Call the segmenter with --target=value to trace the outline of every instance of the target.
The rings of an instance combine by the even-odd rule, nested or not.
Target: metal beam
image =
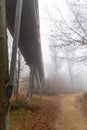
[[[10,81],[9,86],[13,86],[14,82],[14,78],[16,63],[17,51],[19,40],[20,26],[21,20],[22,8],[23,0],[17,0],[16,10],[15,21],[14,30],[13,43],[12,56],[11,63],[10,76]]]
[[[42,96],[42,86],[39,75],[37,67],[35,67],[35,73],[34,71],[35,75],[35,76],[39,90],[39,95],[41,99]]]
[[[33,94],[33,87],[34,75],[34,69],[32,64],[30,67],[30,69],[29,82],[28,90],[27,95],[27,97],[32,98]]]
[[[20,26],[21,20],[22,8],[23,0],[17,0],[16,11],[15,19],[14,32],[13,42],[12,55],[11,62],[10,73],[10,77],[9,84],[6,91],[7,93],[6,92],[7,98],[8,102],[11,96],[13,91],[14,79],[15,71],[16,67],[17,53],[18,46],[19,40]]]
[[[6,115],[5,110],[6,97],[5,92],[5,86],[7,85],[9,77],[8,72],[8,59],[7,44],[7,38],[6,23],[6,18],[5,13],[6,15],[5,6],[5,0],[0,0],[0,130],[6,130],[6,126],[5,121],[6,118],[5,113]]]

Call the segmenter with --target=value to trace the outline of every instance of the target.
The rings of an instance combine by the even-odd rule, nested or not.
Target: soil
[[[79,108],[81,106],[77,107],[76,108],[77,104],[76,99],[78,95],[79,94],[65,94],[67,95],[63,95],[61,96],[60,105],[60,114],[57,121],[56,120],[55,128],[56,126],[56,130],[87,130],[87,118],[84,116]]]

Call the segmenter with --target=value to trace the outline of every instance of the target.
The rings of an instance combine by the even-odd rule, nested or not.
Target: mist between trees
[[[44,12],[45,12],[42,20],[41,21],[43,20],[45,25],[48,27],[49,32],[45,37],[43,36],[40,38],[44,39],[46,38],[47,39],[47,43],[49,47],[49,56],[47,56],[49,60],[46,64],[46,60],[44,63],[46,80],[45,85],[43,88],[43,94],[50,94],[50,95],[59,93],[60,92],[72,92],[83,91],[87,91],[87,1],[85,0],[65,0],[65,6],[67,6],[67,16],[65,17],[61,9],[56,5],[53,8],[53,10],[47,7],[44,7]],[[29,73],[27,73],[28,68],[26,68],[25,62],[19,50],[18,49],[17,64],[17,75],[16,75],[18,86],[20,86],[20,90],[21,90],[25,89],[26,93],[29,85],[28,81],[29,79]],[[12,37],[11,39],[10,35],[8,31],[9,43],[9,62],[11,58],[11,46],[9,42],[12,42]],[[38,94],[36,83],[34,83],[34,92]],[[22,69],[19,69],[21,71],[18,71],[18,66]],[[19,57],[20,63],[18,60]]]
[[[54,3],[56,3],[54,7],[51,10],[49,7],[45,7],[45,14],[47,26],[49,26],[49,32],[47,36],[45,37],[48,39],[49,43],[49,55],[50,63],[49,63],[45,65],[47,76],[47,86],[51,86],[57,92],[68,92],[83,91],[81,90],[86,91],[87,89],[87,80],[86,82],[87,74],[87,1],[85,0],[75,0],[68,1],[70,0],[65,0],[65,6],[67,6],[67,16],[65,17],[62,10],[63,10],[63,8],[61,9],[57,6],[57,2]]]

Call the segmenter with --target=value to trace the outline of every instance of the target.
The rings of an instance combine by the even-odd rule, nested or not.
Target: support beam
[[[33,86],[34,74],[34,70],[33,72],[34,69],[32,64],[30,67],[30,73],[29,80],[29,84],[28,88],[27,97],[32,98],[33,94]]]
[[[5,118],[6,120],[5,113],[6,115],[5,110],[6,97],[5,92],[5,86],[7,85],[9,77],[8,72],[8,59],[7,44],[7,38],[6,23],[6,18],[5,13],[6,15],[5,6],[5,0],[0,0],[0,130],[6,130],[7,128],[6,129]]]
[[[39,95],[41,99],[42,96],[42,87],[39,76],[37,68],[35,68],[35,76],[39,90]]]
[[[10,76],[10,81],[9,86],[13,86],[14,82],[14,78],[16,63],[17,52],[19,39],[20,28],[21,20],[22,8],[23,0],[17,0],[16,11],[15,19],[14,32],[13,43],[12,56],[11,63]]]
[[[13,42],[12,55],[11,62],[10,73],[10,77],[9,84],[7,88],[7,99],[9,102],[9,100],[12,95],[14,82],[14,78],[16,66],[17,54],[18,44],[19,40],[20,26],[21,20],[22,8],[23,0],[17,0],[16,11],[15,19],[14,32]]]

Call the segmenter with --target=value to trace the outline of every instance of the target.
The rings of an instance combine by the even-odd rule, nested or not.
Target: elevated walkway
[[[38,4],[38,0],[23,0],[23,4],[22,13],[20,29],[19,43],[19,47],[23,56],[25,60],[27,65],[33,65],[37,67],[39,74],[40,80],[43,80],[44,79],[44,75],[43,64],[41,48],[40,33],[39,28],[40,30],[39,23],[39,17]],[[12,35],[13,37],[14,33],[14,28],[15,18],[16,6],[17,0],[6,0],[6,8],[7,24],[8,28]]]

